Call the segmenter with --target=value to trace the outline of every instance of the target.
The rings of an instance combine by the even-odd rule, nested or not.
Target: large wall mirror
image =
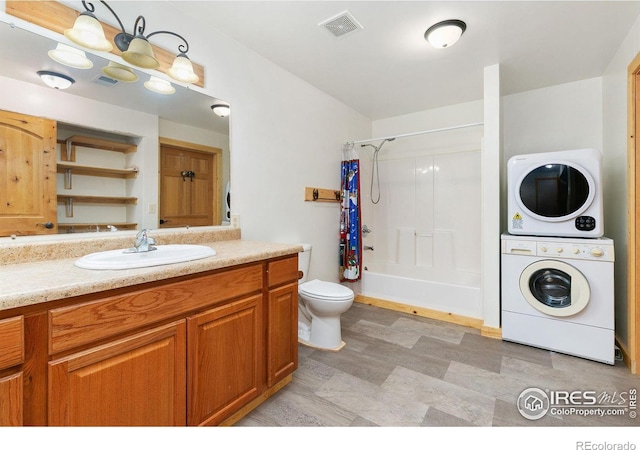
[[[173,84],[176,92],[170,96],[149,91],[143,85],[150,77],[150,72],[133,69],[139,79],[134,82],[115,82],[103,73],[102,68],[115,61],[115,57],[84,53],[94,66],[89,69],[70,68],[55,61],[47,54],[59,44],[55,36],[13,25],[11,16],[3,15],[0,19],[0,76],[4,99],[0,99],[0,109],[38,116],[38,96],[59,96],[42,111],[42,116],[57,121],[58,159],[57,189],[58,223],[63,223],[71,208],[75,210],[65,225],[58,227],[57,233],[107,231],[100,226],[110,223],[123,225],[123,229],[215,225],[227,225],[230,172],[229,163],[229,117],[220,117],[212,112],[212,106],[229,103],[202,93],[202,88]],[[92,152],[79,144],[73,144],[73,150],[78,152],[77,164],[98,165],[121,164],[123,169],[137,170],[137,177],[134,182],[102,177],[91,178],[65,173],[59,168],[66,156],[61,146],[69,137],[81,135],[139,145],[133,155],[122,153],[112,156],[112,152]],[[212,171],[209,175],[215,182],[214,212],[203,219],[182,218],[180,209],[185,203],[175,192],[188,188],[198,194],[207,190],[198,184],[204,173]],[[119,191],[121,197],[135,197],[135,203],[124,206],[87,203],[82,209],[79,203],[69,205],[60,196],[70,184],[79,189],[84,183],[90,189],[98,190],[90,195],[100,196],[100,191]],[[65,91],[56,91],[44,85],[37,71],[56,72],[73,79],[74,83]],[[214,154],[213,168],[204,170],[200,155]],[[194,167],[181,167],[182,160],[192,161]],[[210,205],[207,201],[198,203],[200,209]],[[161,148],[168,153],[162,163]],[[143,125],[137,130],[133,124],[138,121]],[[163,199],[169,189],[171,199]],[[171,180],[170,170],[177,171]],[[79,108],[74,116],[72,108]],[[99,161],[104,157],[112,161]],[[82,151],[92,154],[82,156]]]

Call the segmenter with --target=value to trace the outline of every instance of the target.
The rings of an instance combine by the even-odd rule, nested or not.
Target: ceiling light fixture
[[[87,58],[85,52],[81,50],[62,43],[58,43],[55,49],[49,51],[48,54],[50,58],[59,63],[69,67],[80,69],[89,69],[93,67],[93,62]]]
[[[149,80],[144,83],[144,86],[149,90],[156,93],[163,94],[167,95],[175,93],[175,89],[169,81],[153,76],[151,76]]]
[[[74,79],[66,75],[50,71],[38,71],[37,73],[46,85],[55,89],[64,90],[71,86],[75,81]]]
[[[217,105],[212,105],[211,108],[215,114],[219,116],[220,117],[225,117],[229,116],[230,112],[230,108],[229,105],[219,104],[215,104]]]
[[[444,48],[449,47],[456,43],[466,29],[466,23],[460,20],[452,19],[454,20],[446,20],[438,23],[428,28],[423,37],[435,48]]]
[[[167,70],[167,75],[179,82],[192,83],[198,82],[199,78],[194,72],[192,63],[186,55],[189,49],[189,45],[185,38],[173,31],[157,31],[145,35],[146,21],[143,15],[138,15],[133,28],[135,35],[126,32],[121,20],[112,8],[105,1],[99,0],[116,18],[121,30],[114,38],[115,45],[122,53],[122,58],[134,66],[150,69],[156,69],[159,65],[148,39],[156,34],[167,34],[177,37],[183,42],[178,45],[178,54],[171,68]],[[65,30],[64,35],[75,43],[87,48],[103,51],[111,51],[113,47],[105,37],[102,26],[94,14],[95,8],[93,4],[83,0],[82,3],[85,9],[75,21],[73,28]]]

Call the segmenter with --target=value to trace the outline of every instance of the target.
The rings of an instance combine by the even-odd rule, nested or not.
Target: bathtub
[[[409,267],[391,263],[372,262],[366,265],[362,273],[362,279],[360,285],[360,295],[391,302],[474,318],[482,319],[482,309],[480,285],[480,274],[467,272],[440,271],[428,268]]]

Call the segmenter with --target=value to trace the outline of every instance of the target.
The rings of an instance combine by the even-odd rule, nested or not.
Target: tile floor
[[[549,391],[593,391],[610,395],[614,402],[634,389],[640,389],[640,377],[631,374],[621,361],[612,366],[526,346],[480,336],[478,330],[361,304],[356,303],[342,318],[343,338],[347,345],[340,352],[323,352],[300,345],[299,350],[299,365],[291,383],[235,425],[249,427],[368,427],[428,427],[477,426],[481,427],[528,426],[640,426],[640,419],[631,419],[628,408],[623,416],[587,417],[573,413],[562,415],[547,414],[538,420],[528,420],[521,415],[516,406],[517,398],[524,389],[534,387]]]

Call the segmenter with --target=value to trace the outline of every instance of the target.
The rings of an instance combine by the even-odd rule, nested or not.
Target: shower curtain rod
[[[357,144],[370,142],[382,140],[394,139],[433,133],[458,129],[479,126],[485,124],[482,122],[478,122],[476,123],[472,123],[461,125],[442,128],[438,129],[428,130],[392,136],[375,138],[355,141],[350,141],[346,143],[353,144]]]

